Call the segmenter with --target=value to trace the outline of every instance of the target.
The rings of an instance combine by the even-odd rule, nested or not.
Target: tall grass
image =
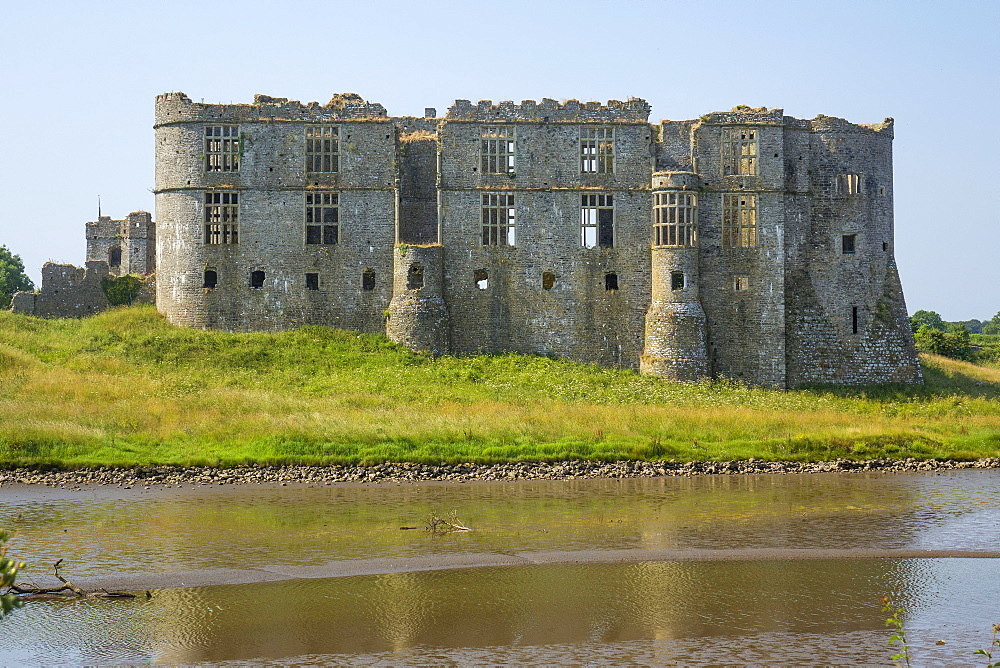
[[[625,371],[544,358],[505,354],[432,358],[395,346],[383,337],[311,326],[284,333],[236,334],[170,327],[151,307],[112,310],[84,320],[45,320],[0,313],[0,465],[71,466],[173,464],[437,462],[583,459],[654,459],[717,460],[746,458],[804,460],[889,457],[968,458],[1000,454],[1000,370],[924,355],[925,386],[917,387],[818,388],[784,392],[725,381],[675,384]]]

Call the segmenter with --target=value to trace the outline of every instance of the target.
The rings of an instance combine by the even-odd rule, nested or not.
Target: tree
[[[6,531],[0,529],[0,589],[4,589],[13,585],[17,572],[25,565],[22,563],[18,563],[6,557],[6,542],[8,539],[8,535]],[[21,598],[14,594],[2,594],[0,597],[0,618],[8,614],[16,608],[23,606]]]
[[[970,337],[968,329],[961,325],[951,325],[948,332],[941,331],[926,324],[917,329],[915,340],[918,348],[923,351],[962,360],[968,360],[971,355]]]
[[[915,333],[923,326],[928,326],[932,328],[943,332],[947,331],[947,327],[939,314],[932,311],[918,310],[910,317],[911,327]]]
[[[991,320],[983,323],[981,331],[982,334],[1000,334],[1000,313],[998,313],[993,316]]]
[[[34,289],[34,284],[24,272],[24,266],[20,257],[11,253],[7,247],[0,245],[0,309],[5,310],[9,308],[13,294],[18,291],[29,291]]]

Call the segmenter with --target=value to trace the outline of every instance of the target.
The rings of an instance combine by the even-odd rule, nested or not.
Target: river
[[[889,663],[891,653],[879,601],[885,595],[904,608],[908,637],[918,664],[975,664],[972,650],[990,646],[992,624],[1000,621],[1000,470],[966,470],[954,472],[722,476],[644,479],[257,487],[224,486],[139,490],[96,488],[73,491],[21,486],[0,488],[0,524],[18,532],[9,554],[29,563],[21,579],[51,584],[51,563],[62,557],[63,574],[78,584],[150,590],[151,596],[125,601],[33,602],[0,623],[0,663],[330,663],[387,665],[438,663]],[[452,513],[473,531],[436,536],[422,528],[427,517]]]

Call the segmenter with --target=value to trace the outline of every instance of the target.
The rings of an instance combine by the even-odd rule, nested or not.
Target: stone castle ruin
[[[150,213],[143,211],[129,213],[123,220],[113,220],[107,216],[98,216],[98,220],[86,223],[87,260],[84,267],[49,262],[42,266],[42,280],[39,290],[32,292],[16,292],[12,299],[11,312],[42,317],[82,317],[108,309],[112,305],[104,290],[105,280],[132,274],[148,276],[155,272],[155,224]],[[136,303],[153,303],[153,290],[145,290],[137,296]]]
[[[253,104],[195,104],[181,92],[156,97],[157,308],[174,324],[234,331],[281,330],[311,323],[387,335],[413,349],[444,353],[516,351],[634,369],[677,381],[722,376],[783,388],[815,383],[920,382],[920,373],[893,254],[892,120],[865,126],[826,116],[801,121],[779,110],[741,107],[691,120],[648,123],[650,106],[641,99],[607,102],[456,102],[442,118],[429,108],[423,118],[388,116],[384,107],[353,94],[337,95],[326,106],[258,95]]]

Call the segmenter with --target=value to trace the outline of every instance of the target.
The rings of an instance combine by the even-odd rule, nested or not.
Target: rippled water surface
[[[0,663],[76,663],[268,661],[294,663],[565,662],[659,663],[796,662],[886,662],[890,653],[878,598],[887,594],[909,609],[910,639],[926,663],[972,663],[971,650],[988,646],[990,624],[1000,621],[1000,560],[989,558],[796,559],[780,557],[780,550],[821,549],[957,550],[1000,553],[1000,475],[990,470],[935,474],[848,474],[300,488],[249,488],[58,492],[0,488],[0,525],[18,530],[10,553],[30,563],[25,577],[43,581],[49,564],[61,557],[70,578],[116,573],[149,574],[222,568],[261,569],[277,564],[311,566],[346,560],[546,551],[654,550],[703,551],[701,561],[544,565],[391,574],[154,591],[150,600],[35,603],[0,623]],[[438,537],[400,526],[421,526],[428,514],[453,512],[475,531]],[[779,556],[768,560],[712,559],[713,550],[778,549]]]

